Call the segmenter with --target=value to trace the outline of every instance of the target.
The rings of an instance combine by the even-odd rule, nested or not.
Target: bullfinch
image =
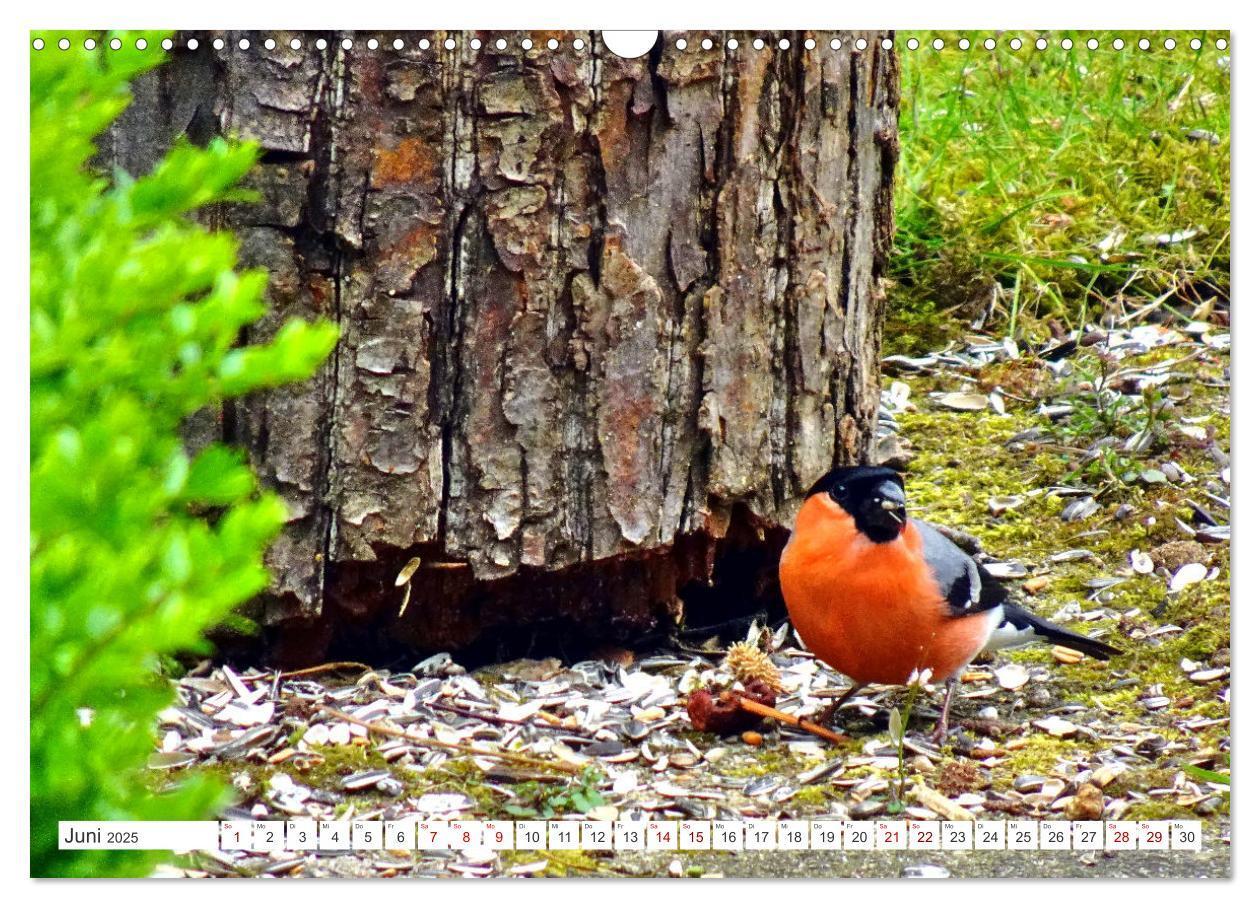
[[[789,614],[803,642],[825,663],[852,679],[855,684],[828,712],[869,684],[906,684],[912,676],[930,670],[932,678],[947,682],[941,714],[933,738],[942,741],[948,728],[950,700],[959,674],[979,653],[1039,641],[1060,644],[1102,660],[1121,652],[1109,645],[1061,628],[1012,603],[1004,586],[935,527],[907,516],[905,491],[900,474],[889,468],[862,466],[835,469],[815,483],[806,496],[780,561],[780,584]]]

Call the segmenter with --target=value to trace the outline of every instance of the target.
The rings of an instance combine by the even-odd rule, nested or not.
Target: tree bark
[[[737,578],[743,551],[762,575],[740,580],[771,596],[777,548],[803,490],[832,465],[861,461],[870,454],[877,402],[883,271],[892,230],[891,184],[897,151],[898,65],[878,33],[667,33],[648,56],[626,61],[605,48],[597,33],[230,33],[180,36],[170,62],[138,84],[135,101],[102,148],[105,159],[134,172],[146,170],[176,136],[234,135],[260,143],[264,158],[250,179],[262,200],[215,213],[213,221],[238,232],[244,263],[268,269],[273,310],[249,334],[263,337],[292,315],[331,317],[343,331],[335,355],[316,379],[226,407],[189,427],[194,440],[223,437],[245,447],[264,482],[284,495],[293,519],[268,557],[274,580],[263,618],[300,662],[333,640],[387,636],[423,649],[466,646],[497,629],[576,627],[608,638],[638,634],[712,582],[725,557]],[[406,614],[393,578],[413,554],[423,559]]]

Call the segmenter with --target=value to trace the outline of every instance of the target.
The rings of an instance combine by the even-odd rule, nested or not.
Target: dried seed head
[[[774,665],[769,656],[754,645],[747,643],[736,643],[730,647],[725,660],[725,664],[735,678],[746,686],[755,681],[759,681],[777,693],[784,690],[778,669]]]
[[[1163,568],[1172,573],[1187,564],[1195,562],[1202,563],[1209,560],[1209,554],[1203,546],[1196,542],[1188,540],[1175,540],[1156,547],[1148,554],[1155,567]]]

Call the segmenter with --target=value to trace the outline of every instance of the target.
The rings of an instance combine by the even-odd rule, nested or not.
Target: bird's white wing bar
[[[995,624],[984,647],[985,651],[992,651],[1023,646],[1037,639],[1037,635],[1034,627],[1030,625],[1021,627],[1006,619],[1003,609],[994,609]]]

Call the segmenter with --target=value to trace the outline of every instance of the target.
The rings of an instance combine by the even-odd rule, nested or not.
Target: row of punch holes
[[[925,44],[912,36],[904,41],[904,47],[911,52],[925,46],[943,52],[950,44],[938,37]],[[400,37],[386,43],[370,37],[364,43],[368,50],[376,50],[385,45],[399,51],[406,49],[406,43]],[[1024,40],[1014,36],[1005,42],[1010,51],[1018,51],[1024,47]],[[1036,50],[1045,50],[1051,45],[1051,40],[1040,36],[1031,44]],[[1137,48],[1146,52],[1155,46],[1149,38],[1143,37],[1136,41]],[[996,50],[999,45],[998,39],[990,37],[979,43],[986,50]],[[1071,37],[1063,37],[1056,42],[1065,50],[1071,50],[1076,44]],[[1085,40],[1084,45],[1090,51],[1106,45],[1092,37]],[[1109,42],[1112,49],[1122,50],[1127,46],[1124,38],[1116,37]],[[963,37],[956,40],[958,50],[969,50],[972,45],[970,39]],[[1178,42],[1170,36],[1161,42],[1164,50],[1175,50]],[[508,41],[502,37],[491,41],[496,50],[507,50]],[[852,43],[856,51],[866,50],[870,43],[863,37]],[[123,46],[122,39],[115,37],[106,42],[109,49],[118,50]],[[213,49],[222,50],[226,45],[225,38],[217,37],[210,42]],[[793,43],[787,38],[780,38],[775,44],[781,50],[789,50]],[[440,42],[445,49],[454,50],[457,46],[456,39],[449,37]],[[275,39],[267,38],[262,41],[263,49],[270,51],[278,47]],[[582,51],[588,42],[581,38],[575,38],[571,43],[574,50]],[[761,38],[754,38],[750,43],[755,50],[763,50],[768,44]],[[705,50],[711,50],[715,43],[712,38],[706,37],[697,42]],[[802,42],[805,50],[815,50],[818,42],[810,36]],[[61,50],[68,50],[72,46],[69,38],[60,38],[55,45]],[[560,48],[560,40],[551,37],[544,45],[554,52]],[[482,40],[475,37],[468,40],[468,46],[475,51],[483,47]],[[1189,41],[1190,49],[1197,51],[1204,46],[1203,40],[1196,37]],[[315,48],[322,51],[328,48],[328,40],[321,37],[313,42]],[[200,48],[199,38],[189,38],[185,46],[189,51]],[[839,38],[831,38],[827,45],[833,50],[839,50],[844,42]],[[287,42],[291,50],[300,50],[304,43],[296,37]],[[433,44],[428,38],[421,38],[416,45],[421,50],[428,50]],[[529,51],[535,43],[528,37],[518,42],[521,49]],[[239,50],[247,50],[252,46],[249,38],[240,38],[237,43]],[[675,42],[677,50],[686,50],[689,45],[688,39],[679,37]],[[86,50],[94,50],[98,44],[94,38],[85,38],[83,45]],[[727,49],[736,50],[741,46],[739,39],[731,38],[726,41]],[[162,49],[171,51],[176,43],[167,37],[160,42]],[[342,49],[349,50],[356,46],[354,39],[346,38],[341,41]],[[1217,38],[1214,43],[1218,50],[1226,50],[1229,42],[1224,38]],[[138,50],[146,50],[149,44],[143,37],[133,42]],[[894,42],[890,37],[879,41],[884,50],[892,49]],[[43,38],[35,38],[32,45],[36,51],[46,47]]]

